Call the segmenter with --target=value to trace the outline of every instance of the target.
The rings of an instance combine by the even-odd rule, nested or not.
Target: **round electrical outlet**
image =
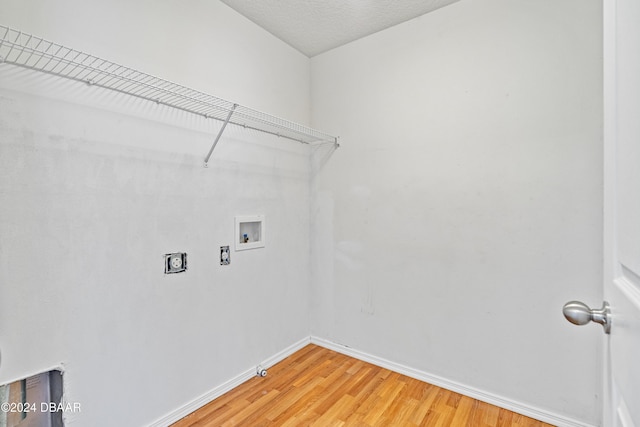
[[[175,256],[170,259],[171,266],[172,268],[177,269],[182,267],[182,258],[179,256]]]

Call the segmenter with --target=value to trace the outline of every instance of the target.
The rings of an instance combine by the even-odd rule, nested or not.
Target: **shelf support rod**
[[[228,114],[214,141],[205,159],[204,163],[204,167],[208,167],[208,162],[218,142],[228,123],[238,104],[233,104],[233,105]]]

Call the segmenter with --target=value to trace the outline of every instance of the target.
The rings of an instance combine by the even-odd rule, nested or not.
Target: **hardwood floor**
[[[309,345],[269,369],[268,377],[255,377],[177,422],[171,427],[195,427],[248,426],[255,427],[278,426],[356,426],[360,427],[377,426],[460,426],[541,427],[550,425],[399,374],[315,345]]]

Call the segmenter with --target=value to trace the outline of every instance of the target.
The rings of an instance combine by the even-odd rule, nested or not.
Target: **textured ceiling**
[[[221,1],[301,52],[310,57],[435,10],[459,0],[221,0]]]

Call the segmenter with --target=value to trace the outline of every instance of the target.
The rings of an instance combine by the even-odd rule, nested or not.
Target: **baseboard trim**
[[[179,408],[169,413],[152,423],[147,427],[166,427],[174,423],[217,398],[252,378],[256,375],[256,366],[253,366],[241,373]],[[306,346],[311,342],[309,337],[306,337],[259,363],[263,368],[267,369]]]
[[[442,377],[412,368],[369,354],[359,350],[318,337],[313,336],[309,338],[311,343],[384,368],[455,392],[541,421],[560,427],[595,427],[592,425],[576,420],[511,399],[446,379]]]
[[[260,363],[261,366],[267,369],[311,343],[384,368],[473,398],[559,427],[595,427],[595,426],[501,396],[453,381],[369,354],[365,352],[315,336],[311,336],[302,339],[270,357]],[[256,375],[255,366],[253,366],[188,403],[148,425],[148,427],[166,427],[177,421],[250,379]]]

